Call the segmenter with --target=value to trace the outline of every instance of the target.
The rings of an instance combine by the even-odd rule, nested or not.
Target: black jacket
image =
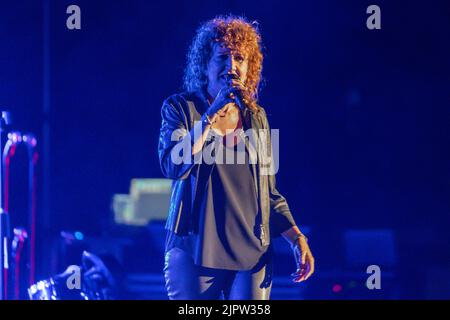
[[[208,107],[207,102],[202,92],[198,91],[193,93],[186,92],[172,95],[164,101],[161,111],[162,121],[160,131],[158,151],[161,169],[165,177],[173,180],[171,199],[166,227],[169,230],[179,235],[185,235],[191,232],[195,232],[198,224],[198,213],[193,211],[194,199],[208,196],[205,186],[210,180],[208,175],[200,174],[200,166],[207,165],[203,163],[195,163],[192,156],[190,163],[183,162],[179,164],[174,163],[171,158],[172,149],[183,140],[192,129],[195,121],[201,121],[201,116]],[[254,146],[258,159],[257,163],[252,165],[252,171],[261,211],[261,224],[257,233],[263,245],[269,245],[271,236],[276,236],[296,225],[285,198],[276,190],[275,174],[270,173],[268,163],[273,164],[271,156],[264,150],[272,150],[270,136],[266,135],[267,139],[257,140]],[[258,107],[259,112],[253,112],[246,108],[245,127],[255,129],[253,132],[258,132],[262,129],[270,130],[266,114],[262,107]],[[175,130],[178,134],[178,139],[173,139]],[[189,139],[191,144],[194,139]],[[213,165],[209,165],[212,169]]]

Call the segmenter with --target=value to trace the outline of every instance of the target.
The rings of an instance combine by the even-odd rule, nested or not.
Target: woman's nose
[[[229,55],[227,59],[227,71],[228,73],[232,73],[236,71],[236,61],[232,55]]]

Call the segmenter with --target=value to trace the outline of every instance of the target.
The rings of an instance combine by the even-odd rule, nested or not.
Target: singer
[[[257,132],[270,129],[264,109],[258,105],[258,91],[261,78],[263,56],[261,50],[261,39],[256,23],[250,23],[245,18],[232,16],[219,16],[203,24],[198,29],[188,53],[184,79],[185,92],[173,95],[164,101],[161,111],[162,119],[158,148],[161,170],[166,177],[174,180],[168,219],[166,223],[167,232],[164,271],[167,292],[170,299],[236,299],[269,300],[272,281],[272,256],[271,239],[281,234],[292,247],[297,269],[292,275],[294,282],[300,282],[309,278],[314,271],[314,259],[305,236],[301,232],[292,215],[286,200],[276,188],[275,174],[263,170],[268,156],[256,148],[256,161],[252,161],[251,146],[241,132],[251,129]],[[198,155],[211,146],[213,162],[196,161]],[[188,143],[189,149],[182,161],[174,156],[182,145]],[[263,143],[271,148],[270,136]]]

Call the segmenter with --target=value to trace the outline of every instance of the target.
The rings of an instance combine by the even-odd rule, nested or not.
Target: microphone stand
[[[30,239],[28,243],[29,275],[29,284],[30,286],[34,283],[35,279],[35,270],[36,268],[35,263],[36,241],[36,172],[36,166],[38,158],[38,154],[35,148],[37,144],[37,140],[33,134],[29,133],[22,136],[22,142],[26,144],[28,152],[29,168],[29,190],[28,199],[29,221]]]
[[[3,167],[2,158],[0,155],[0,300],[7,300],[7,271],[9,266],[8,263],[8,249],[9,225],[9,217],[7,213],[3,210],[3,189],[2,191],[3,183]],[[5,111],[1,111],[0,124],[0,154],[3,149],[2,142],[2,134],[5,128],[10,122],[10,116],[9,112]]]

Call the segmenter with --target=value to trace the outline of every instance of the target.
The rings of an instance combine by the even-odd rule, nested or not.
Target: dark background
[[[1,2],[0,15],[0,107],[9,109],[14,117],[14,129],[34,132],[38,137],[40,160],[38,169],[40,246],[44,256],[50,236],[62,229],[80,230],[91,236],[101,235],[112,216],[110,208],[112,194],[129,192],[130,178],[161,177],[157,156],[161,103],[168,96],[180,90],[187,49],[198,25],[218,14],[241,14],[260,23],[265,56],[260,104],[266,108],[272,128],[280,128],[280,169],[277,176],[279,189],[287,199],[299,225],[309,226],[312,249],[319,264],[315,282],[320,283],[320,271],[346,267],[342,236],[349,230],[387,230],[395,234],[397,292],[392,298],[411,298],[450,297],[450,275],[449,197],[450,189],[450,98],[450,6],[444,1],[417,2],[405,1],[216,1],[45,1]],[[25,205],[20,190],[25,190],[21,161],[16,162],[16,178],[12,183],[11,210],[24,211]],[[68,30],[66,9],[72,3],[81,7],[82,30]],[[366,8],[372,4],[380,5],[382,30],[368,30]],[[441,272],[440,287],[434,287],[436,270]],[[47,265],[44,260],[40,273],[45,276]],[[45,125],[49,132],[47,143],[44,135]]]

